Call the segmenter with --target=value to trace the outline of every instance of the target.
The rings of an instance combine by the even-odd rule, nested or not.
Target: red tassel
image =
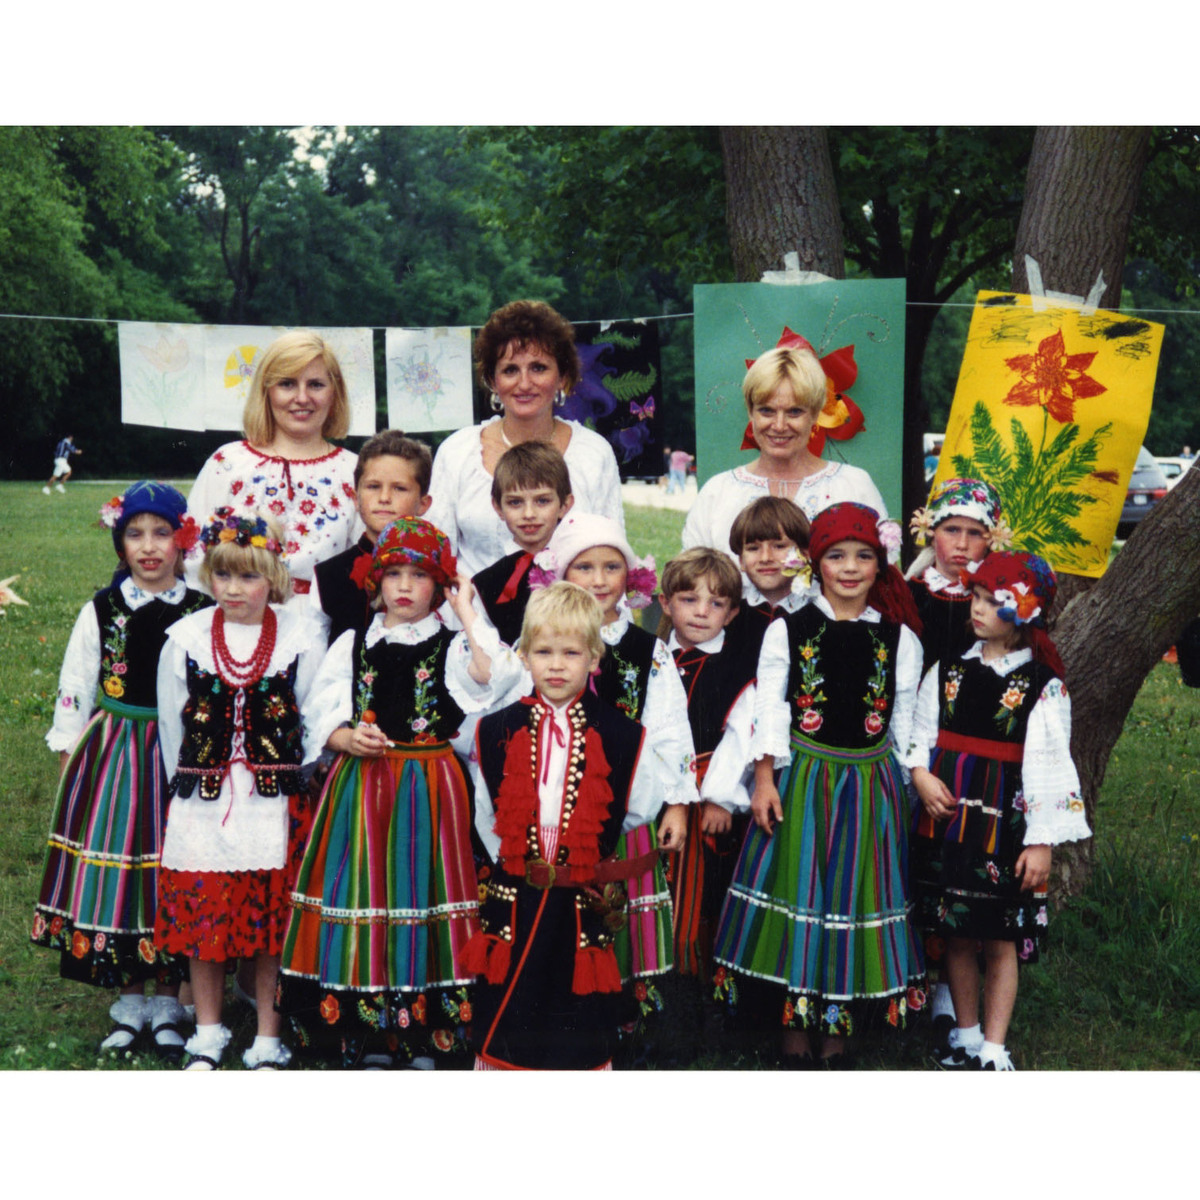
[[[483,975],[489,984],[501,984],[507,976],[511,958],[511,944],[504,939],[495,935],[478,932],[473,935],[464,948],[461,961],[463,970],[472,975]]]
[[[576,950],[572,987],[573,994],[584,995],[598,992],[605,993],[615,993],[621,990],[620,972],[613,949],[609,948],[588,947]]]

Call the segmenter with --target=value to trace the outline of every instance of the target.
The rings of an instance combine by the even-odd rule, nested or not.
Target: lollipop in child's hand
[[[360,724],[365,725],[376,725],[376,713],[370,708],[364,710],[361,716]],[[389,748],[393,748],[395,744],[392,740],[387,740],[385,745]]]

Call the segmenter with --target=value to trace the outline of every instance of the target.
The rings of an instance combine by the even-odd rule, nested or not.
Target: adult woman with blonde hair
[[[557,447],[567,463],[576,510],[613,518],[624,530],[619,474],[613,449],[603,437],[579,424],[557,417],[554,410],[579,382],[581,371],[571,324],[546,303],[520,299],[495,311],[476,337],[475,362],[497,416],[454,433],[437,449],[430,488],[432,503],[426,518],[450,537],[463,572],[472,576],[517,548],[491,502],[492,477],[500,456],[514,445],[535,440]]]
[[[224,444],[206,461],[190,491],[187,510],[200,522],[222,505],[249,519],[259,515],[272,519],[282,529],[285,558],[296,594],[308,592],[315,564],[349,547],[360,533],[354,497],[355,453],[330,444],[348,433],[350,416],[346,386],[336,355],[327,342],[312,330],[293,330],[274,340],[258,360],[243,415],[244,440]]]
[[[883,499],[867,472],[848,464],[825,461],[809,449],[809,437],[827,398],[826,375],[816,356],[804,348],[784,346],[766,351],[748,369],[742,389],[750,421],[750,433],[760,452],[753,461],[712,477],[702,488],[683,528],[682,543],[685,549],[704,544],[735,556],[729,544],[729,533],[736,516],[755,499],[772,494],[795,502],[809,519],[835,502],[851,501],[867,505],[886,517]]]

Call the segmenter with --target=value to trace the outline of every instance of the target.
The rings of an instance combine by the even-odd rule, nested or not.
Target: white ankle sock
[[[970,1027],[955,1027],[949,1034],[948,1040],[950,1047],[961,1047],[978,1052],[979,1048],[985,1043],[980,1024],[976,1024]]]

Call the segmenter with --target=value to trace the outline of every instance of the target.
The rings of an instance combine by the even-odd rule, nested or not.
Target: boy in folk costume
[[[468,945],[464,961],[479,976],[472,1035],[479,1069],[610,1069],[620,1022],[628,1012],[612,940],[626,918],[627,893],[623,874],[636,865],[613,858],[621,833],[654,820],[662,803],[654,775],[642,769],[643,727],[592,694],[586,685],[606,648],[600,636],[601,607],[585,590],[559,581],[530,598],[518,650],[533,679],[533,694],[480,720],[473,763],[476,786],[476,827],[497,868],[486,883],[481,909],[482,930]]]

